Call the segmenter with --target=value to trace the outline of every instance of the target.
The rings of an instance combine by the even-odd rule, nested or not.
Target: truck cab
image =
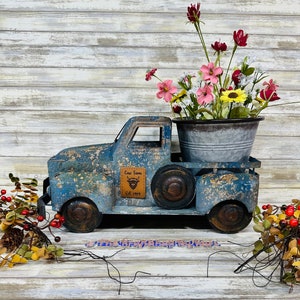
[[[45,179],[43,196],[39,200],[39,208],[51,201],[52,209],[59,212],[64,216],[66,228],[74,232],[87,232],[92,231],[101,224],[103,214],[194,215],[207,215],[212,226],[219,231],[231,233],[239,231],[247,226],[251,220],[252,212],[257,204],[259,176],[254,169],[260,167],[260,162],[252,158],[245,162],[222,163],[218,162],[183,162],[180,152],[172,153],[172,123],[170,118],[157,116],[139,116],[130,118],[125,124],[115,139],[113,143],[91,145],[68,148],[61,151],[56,155],[50,158],[48,162],[48,171],[49,177]]]

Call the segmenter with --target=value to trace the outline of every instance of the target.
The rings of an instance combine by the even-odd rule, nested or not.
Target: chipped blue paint
[[[224,170],[220,170],[215,173],[210,173],[200,176],[197,181],[196,198],[196,210],[203,215],[209,211],[222,200],[236,200],[244,204],[250,213],[254,210],[257,203],[253,200],[257,199],[258,195],[259,177],[255,172],[247,173],[236,173]]]
[[[259,177],[254,168],[260,168],[260,161],[252,158],[245,162],[218,163],[214,162],[185,162],[181,160],[180,153],[171,153],[172,124],[170,118],[155,116],[142,116],[129,119],[126,123],[113,143],[83,146],[64,149],[48,161],[49,183],[48,192],[50,196],[53,210],[60,211],[64,203],[75,197],[85,197],[93,201],[102,214],[123,214],[198,215],[205,215],[218,203],[228,200],[235,200],[244,204],[248,211],[252,212],[257,202]],[[195,180],[195,200],[189,205],[181,209],[165,209],[158,206],[151,191],[151,182],[158,169],[168,165],[176,165],[187,169],[192,172]],[[146,173],[145,186],[145,197],[130,198],[122,197],[120,186],[121,169],[124,167],[144,168]],[[152,128],[159,128],[159,140],[135,140],[137,130],[141,127]],[[177,183],[171,186],[177,188]],[[138,175],[136,181],[141,180]]]

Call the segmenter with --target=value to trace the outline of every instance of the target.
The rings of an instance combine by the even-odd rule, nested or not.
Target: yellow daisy
[[[246,101],[247,97],[247,96],[244,90],[240,89],[235,89],[237,90],[227,90],[223,92],[220,98],[221,101],[224,102],[235,102],[242,103]]]
[[[181,90],[178,94],[173,96],[171,100],[171,103],[177,102],[183,99],[187,94],[186,90]]]

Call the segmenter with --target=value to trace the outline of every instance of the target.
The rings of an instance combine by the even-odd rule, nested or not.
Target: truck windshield
[[[143,124],[140,126],[138,126],[127,132],[124,132],[125,128],[125,124],[119,132],[115,139],[115,143],[120,140],[120,138],[124,133],[125,140],[121,143],[125,142],[128,146],[136,147],[138,146],[151,147],[162,147],[163,139],[163,126],[159,124],[154,126],[150,124]]]
[[[134,145],[134,146],[155,147],[161,147],[162,137],[162,128],[158,126],[140,126],[142,127],[138,127],[130,142],[130,144]]]

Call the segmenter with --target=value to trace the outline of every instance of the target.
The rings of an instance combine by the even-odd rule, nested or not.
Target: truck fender
[[[59,212],[64,203],[72,199],[79,197],[83,197],[89,199],[94,202],[100,212],[104,213],[111,210],[115,202],[115,194],[114,190],[113,179],[109,176],[105,176],[104,174],[100,174],[89,172],[67,172],[58,174],[52,178],[50,178],[50,193],[51,197],[52,209]]]
[[[252,213],[257,204],[259,184],[259,177],[257,173],[251,172],[234,172],[223,170],[202,175],[197,178],[196,185],[196,210],[202,215],[207,214],[215,206],[224,201],[235,201],[240,202],[245,206],[249,213]]]

